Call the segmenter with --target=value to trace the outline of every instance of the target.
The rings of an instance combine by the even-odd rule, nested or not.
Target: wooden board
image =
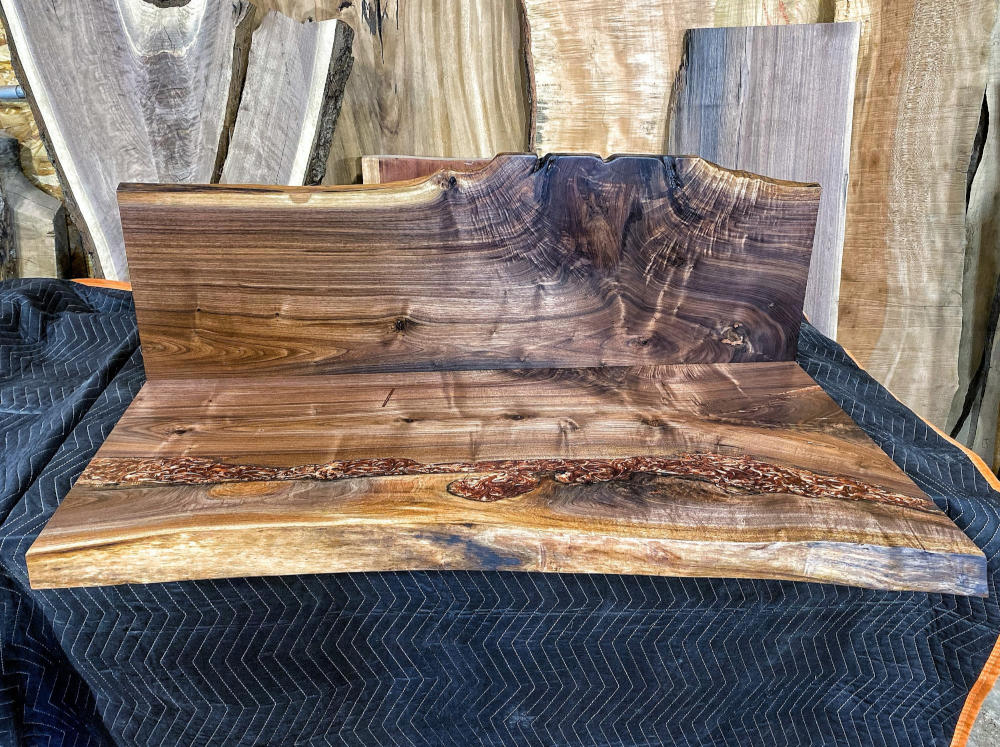
[[[836,19],[862,21],[838,334],[838,341],[851,351],[869,372],[919,415],[943,428],[957,385],[957,360],[962,327],[962,287],[966,177],[985,84],[988,43],[997,5],[993,0],[874,0],[859,2],[840,0]]]
[[[979,551],[793,362],[564,370],[472,371],[204,380],[150,379],[26,556],[33,588],[293,573],[418,569],[528,570],[780,578],[965,594],[985,594],[985,559]]]
[[[376,184],[425,178],[441,170],[446,170],[466,172],[479,170],[486,166],[491,159],[440,158],[398,155],[367,155],[362,157],[362,179],[364,184]]]
[[[520,0],[422,0],[418,2],[399,0],[339,2],[288,0],[261,0],[260,7],[280,9],[298,20],[336,18],[348,23],[355,31],[353,49],[354,63],[335,131],[324,183],[343,184],[361,182],[361,156],[379,153],[405,153],[414,155],[477,158],[528,150],[529,127]]]
[[[527,51],[533,75],[532,99],[534,112],[533,147],[539,153],[580,151],[601,154],[671,152],[666,149],[672,83],[682,57],[684,32],[688,29],[714,26],[821,22],[832,20],[831,0],[622,0],[612,3],[601,0],[523,0],[528,38]]]
[[[196,0],[168,7],[140,0],[92,3],[81,2],[37,3],[12,0],[1,5],[9,41],[15,52],[15,66],[55,161],[69,209],[106,278],[121,279],[128,276],[115,197],[119,181],[207,182],[212,176],[228,98],[235,32],[246,5]]]
[[[973,449],[995,471],[1000,470],[1000,455],[997,436],[1000,425],[1000,253],[1000,18],[991,35],[988,71],[989,75],[977,138],[977,147],[972,158],[966,217],[966,256],[962,295],[963,303],[963,328],[958,361],[959,385],[948,420],[948,430],[963,443]]]
[[[325,172],[335,126],[352,63],[351,44],[353,33],[348,25],[336,20],[303,24],[271,11],[253,33],[245,81],[221,179],[222,183],[251,183],[295,185],[320,183]]]
[[[18,140],[0,131],[0,190],[5,206],[8,233],[7,237],[13,260],[13,277],[46,277],[55,278],[67,276],[70,262],[65,211],[60,201],[30,183],[21,169],[22,149]]]
[[[794,360],[819,194],[819,187],[771,180],[721,169],[697,158],[635,157],[605,161],[592,156],[505,155],[478,172],[440,172],[426,181],[357,188],[258,188],[124,186],[119,195],[147,373],[151,377],[317,374],[353,371],[611,365],[696,362]]]
[[[859,30],[859,23],[695,29],[686,33],[683,59],[673,87],[667,152],[697,155],[728,168],[741,169],[782,179],[817,182],[823,188],[804,307],[807,317],[824,335],[836,336],[847,189],[849,153]]]

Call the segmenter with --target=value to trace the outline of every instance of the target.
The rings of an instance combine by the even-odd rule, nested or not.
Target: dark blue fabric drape
[[[1000,631],[998,598],[1000,498],[967,460],[854,365],[839,347],[805,325],[800,340],[800,363],[986,553],[990,564],[990,598],[974,599],[932,594],[876,592],[830,585],[763,581],[510,573],[375,573],[259,578],[46,591],[29,590],[23,554],[144,381],[130,295],[63,282],[34,280],[0,284],[0,424],[3,476],[0,498],[0,744],[247,745],[283,744],[878,745],[948,745],[960,710]]]

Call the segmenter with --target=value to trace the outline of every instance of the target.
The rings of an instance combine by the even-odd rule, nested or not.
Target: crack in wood
[[[556,483],[581,485],[626,480],[637,474],[705,481],[729,493],[769,494],[782,493],[807,497],[870,502],[935,513],[937,509],[930,499],[893,492],[859,480],[770,463],[745,456],[729,456],[712,452],[687,452],[668,457],[637,456],[608,459],[519,459],[427,464],[403,458],[341,460],[285,467],[245,464],[230,464],[197,457],[147,458],[95,458],[80,477],[79,484],[109,487],[213,484],[218,483],[305,480],[326,481],[370,477],[476,473],[448,484],[449,493],[475,501],[489,502],[528,493],[539,486],[543,477],[550,476]]]

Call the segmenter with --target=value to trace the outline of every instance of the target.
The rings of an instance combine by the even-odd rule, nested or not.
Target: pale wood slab
[[[144,1],[40,3],[12,0],[3,2],[2,11],[17,71],[57,166],[68,207],[107,279],[126,279],[128,275],[114,189],[121,181],[208,182],[212,176],[228,99],[236,28],[246,12],[246,4],[198,0],[165,6]]]
[[[0,132],[0,194],[4,200],[8,231],[7,242],[11,252],[10,277],[66,277],[70,262],[65,210],[60,200],[40,190],[30,182],[21,170],[21,145],[17,139]]]
[[[966,178],[985,85],[989,39],[998,5],[993,0],[839,0],[836,20],[862,22],[858,78],[856,88],[838,339],[877,378],[910,408],[939,427],[944,427],[956,388],[959,342],[962,332],[962,291]]]
[[[847,192],[849,153],[860,24],[853,23],[695,29],[686,33],[684,55],[673,87],[667,152],[697,155],[728,168],[742,169],[783,179],[818,182],[823,188],[804,307],[807,317],[825,335],[836,336]]]
[[[352,371],[612,365],[675,362],[793,360],[819,197],[818,186],[768,180],[722,169],[696,158],[559,156],[507,155],[476,172],[441,172],[426,181],[344,188],[122,187],[120,198],[147,374],[152,378],[336,373]]]
[[[300,23],[272,11],[266,15],[253,33],[245,81],[221,179],[222,183],[252,183],[294,185],[320,183],[325,172],[335,126],[352,63],[351,48],[353,33],[347,24],[334,20],[312,23]]]
[[[153,380],[148,382],[26,556],[32,585],[36,588],[287,573],[414,569],[526,570],[781,578],[966,594],[985,593],[985,559],[979,551],[793,362],[562,370],[472,371],[210,380]]]
[[[256,5],[281,10],[299,21],[336,18],[349,24],[355,31],[353,47],[354,63],[335,131],[324,183],[343,184],[361,182],[361,156],[379,153],[404,153],[422,156],[451,156],[463,158],[489,158],[498,153],[528,151],[529,111],[520,0],[421,0],[417,2],[398,0],[344,2],[321,0],[262,0]]]

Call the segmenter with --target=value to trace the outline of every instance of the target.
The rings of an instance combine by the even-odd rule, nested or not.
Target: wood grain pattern
[[[27,555],[34,588],[264,574],[420,568],[607,572],[783,578],[982,595],[985,589],[985,558],[794,362],[565,370],[471,371],[207,380],[154,379],[148,382]],[[509,477],[511,459],[528,461],[517,469],[528,481],[481,502],[481,481]],[[419,467],[446,461],[469,462],[439,474],[419,474]],[[305,468],[339,469],[348,464],[350,477],[317,474],[303,480]],[[161,470],[152,480],[136,462]]]
[[[963,266],[966,175],[984,89],[989,36],[997,6],[990,0],[840,0],[836,19],[862,22],[838,334],[838,341],[853,352],[866,369],[918,414],[943,428],[957,385],[957,362],[962,323],[961,291]]]
[[[261,7],[280,9],[298,20],[338,18],[354,28],[354,64],[335,131],[324,184],[361,182],[361,156],[379,153],[404,153],[422,156],[489,158],[498,153],[528,151],[529,126],[520,0],[357,0],[346,2],[318,0],[260,0]]]
[[[366,184],[376,184],[425,178],[439,171],[444,170],[467,172],[480,170],[488,164],[491,159],[440,158],[398,155],[367,155],[362,157],[362,181]]]
[[[193,0],[181,6],[163,7],[143,0],[91,3],[81,1],[42,4],[12,0],[1,5],[9,40],[15,52],[15,66],[56,163],[67,204],[90,249],[95,253],[105,277],[123,280],[128,274],[114,194],[119,181],[208,182],[212,175],[228,97],[235,31],[246,9],[245,4]]]
[[[325,172],[335,126],[352,63],[351,44],[353,33],[348,25],[336,20],[302,24],[272,11],[266,15],[253,33],[246,77],[221,179],[222,183],[252,183],[294,185],[320,182]]]
[[[1000,16],[992,30],[988,68],[988,80],[977,140],[982,132],[980,147],[973,155],[973,177],[968,190],[968,205],[966,213],[966,253],[962,294],[963,304],[963,328],[958,361],[959,385],[948,419],[948,430],[992,466],[994,472],[1000,470],[1000,455],[997,436],[1000,425],[1000,335],[997,330],[1000,307]]]
[[[721,169],[697,158],[633,157],[603,161],[597,157],[507,155],[475,173],[442,172],[423,182],[340,188],[123,187],[119,197],[148,377],[323,374],[355,371],[641,364],[645,363],[794,360],[819,193],[817,186],[774,181]]]
[[[804,307],[805,314],[821,332],[835,338],[836,332],[846,205],[850,140],[859,31],[859,23],[695,29],[686,33],[684,55],[673,87],[667,152],[697,155],[728,168],[741,169],[782,179],[817,182],[823,188]]]
[[[7,241],[12,257],[12,277],[66,277],[70,262],[65,211],[60,201],[34,186],[21,171],[22,147],[17,139],[0,132],[0,192],[4,201],[8,232]]]
[[[528,37],[527,49],[534,80],[532,98],[534,110],[533,147],[538,153],[582,151],[600,154],[672,152],[666,149],[672,82],[682,57],[683,35],[687,29],[713,26],[820,22],[832,20],[831,0],[622,0],[612,3],[601,0],[523,0]]]

